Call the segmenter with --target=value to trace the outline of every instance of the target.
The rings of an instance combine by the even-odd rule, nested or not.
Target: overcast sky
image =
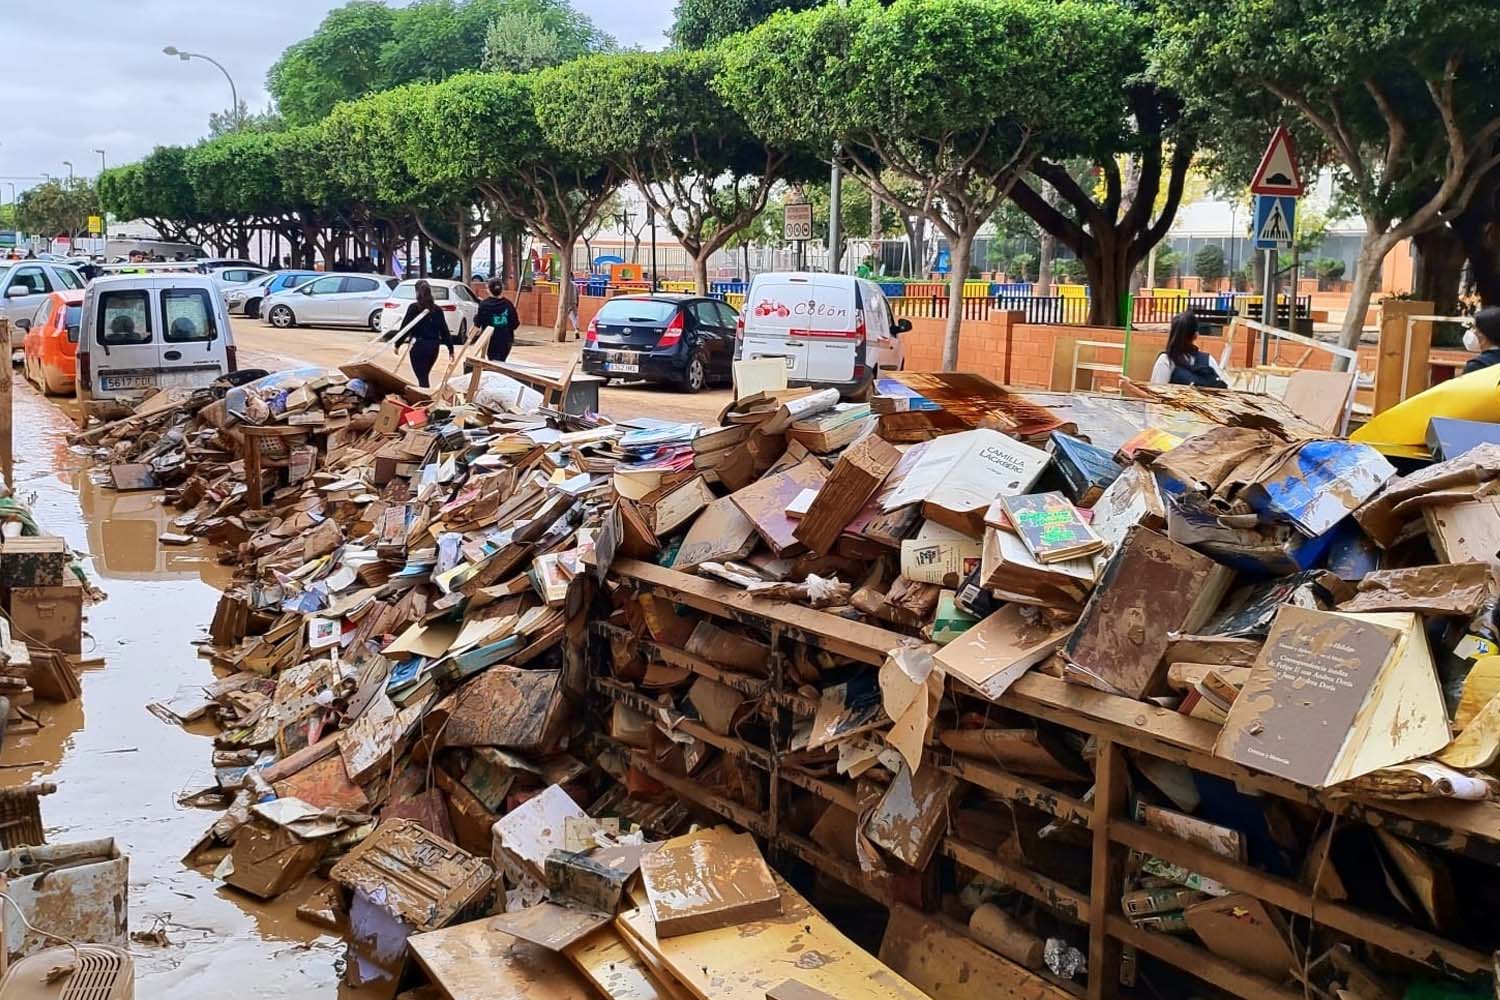
[[[309,35],[325,14],[343,0],[0,0],[0,50],[4,50],[6,67],[0,74],[0,200],[11,201],[10,182],[22,189],[41,180],[43,172],[65,177],[69,160],[79,175],[95,176],[101,160],[95,149],[104,149],[110,165],[136,160],[155,145],[191,143],[206,134],[209,113],[230,107],[228,85],[215,67],[198,59],[185,63],[160,52],[167,45],[212,56],[223,64],[252,110],[263,109],[268,100],[264,85],[266,71],[288,45]],[[674,0],[574,0],[575,5],[623,43],[660,48],[670,21]]]

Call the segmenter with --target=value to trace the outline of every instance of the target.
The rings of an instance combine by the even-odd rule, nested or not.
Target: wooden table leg
[[[1113,741],[1101,740],[1097,757],[1091,828],[1093,838],[1090,897],[1088,973],[1088,1000],[1112,1000],[1119,992],[1121,943],[1107,933],[1107,915],[1119,914],[1124,878],[1125,848],[1110,841],[1110,823],[1113,818],[1124,818],[1128,804],[1128,786],[1125,756],[1121,747]]]

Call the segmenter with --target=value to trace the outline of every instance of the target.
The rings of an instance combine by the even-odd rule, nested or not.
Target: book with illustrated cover
[[[1014,529],[1033,556],[1043,564],[1084,557],[1103,550],[1106,544],[1085,522],[1069,500],[1060,491],[1037,494],[1001,497],[1001,502]]]

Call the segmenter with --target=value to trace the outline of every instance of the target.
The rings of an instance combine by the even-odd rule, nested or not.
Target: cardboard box
[[[75,579],[69,585],[55,586],[15,587],[10,592],[10,618],[13,630],[23,641],[43,643],[64,654],[80,655],[83,612],[83,589]]]
[[[374,429],[378,433],[384,435],[394,434],[400,429],[402,417],[408,408],[399,398],[388,396],[381,402]]]
[[[57,587],[63,584],[70,556],[65,539],[53,536],[24,536],[5,539],[0,545],[0,583],[8,587]]]

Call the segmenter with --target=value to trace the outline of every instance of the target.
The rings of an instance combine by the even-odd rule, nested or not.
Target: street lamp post
[[[106,169],[106,151],[103,149],[95,149],[91,151],[100,156],[101,170],[101,175]]]
[[[68,168],[69,181],[71,182],[75,179],[74,165],[69,161],[63,161],[63,165]]]
[[[168,45],[161,50],[168,56],[175,56],[185,62],[195,58],[201,59],[210,63],[219,69],[229,84],[231,92],[231,119],[238,124],[241,120],[240,115],[240,108],[235,84],[227,69],[218,61],[207,55],[179,50],[174,46]]]

